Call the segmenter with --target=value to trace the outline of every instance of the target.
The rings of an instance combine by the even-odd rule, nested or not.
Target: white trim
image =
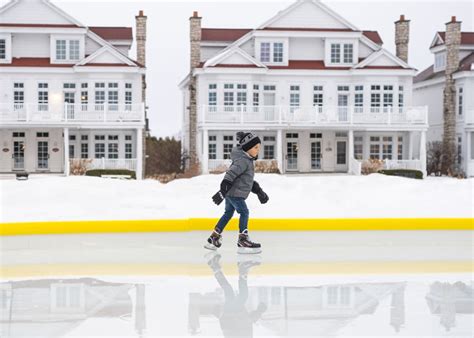
[[[292,11],[302,5],[306,3],[310,3],[316,6],[349,28],[355,30],[360,30],[352,24],[337,13],[335,12],[327,6],[323,4],[320,0],[299,0],[285,9],[281,11],[275,15],[258,27],[258,29],[262,29],[270,25]]]
[[[436,32],[436,33],[430,45],[430,51],[436,44],[436,43],[438,40],[442,42],[443,44],[444,42],[444,41],[439,33],[440,32]]]
[[[226,52],[221,53],[210,59],[205,62],[204,67],[204,68],[211,67],[217,65],[223,61],[228,57],[236,53],[243,57],[250,62],[255,65],[261,68],[267,68],[264,64],[254,58],[244,51],[238,47],[234,47],[232,48]]]
[[[84,66],[88,64],[88,63],[92,63],[93,60],[107,51],[109,52],[123,62],[128,65],[138,67],[137,65],[124,55],[114,48],[109,46],[105,45],[86,58],[82,59],[83,60],[79,62],[74,66]]]
[[[381,49],[373,53],[366,58],[361,62],[353,67],[356,68],[362,68],[369,65],[371,63],[381,56],[386,56],[396,63],[404,68],[413,69],[412,67],[411,67],[405,62],[382,47]]]

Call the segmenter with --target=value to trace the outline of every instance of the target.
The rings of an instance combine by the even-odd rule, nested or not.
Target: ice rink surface
[[[14,236],[1,238],[0,337],[123,337],[195,336],[292,337],[474,337],[473,231],[401,231],[347,232],[252,232],[251,239],[262,243],[263,251],[260,255],[237,255],[236,250],[237,233],[224,232],[223,247],[216,253],[203,249],[208,232]]]

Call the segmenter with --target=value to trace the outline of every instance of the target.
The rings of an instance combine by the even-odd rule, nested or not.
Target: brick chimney
[[[452,16],[451,21],[446,23],[445,43],[446,51],[445,85],[443,99],[443,118],[444,122],[443,129],[443,154],[442,173],[447,174],[454,173],[457,153],[456,146],[456,89],[455,82],[453,78],[453,73],[457,71],[459,67],[459,49],[461,41],[461,22],[456,20],[456,16]]]
[[[405,15],[401,14],[399,20],[395,22],[395,34],[396,54],[399,58],[408,63],[408,54],[409,32],[409,26],[410,20],[406,20]]]
[[[189,108],[189,150],[190,162],[188,168],[192,170],[195,169],[198,164],[197,147],[197,101],[196,78],[194,75],[194,69],[200,65],[201,53],[200,47],[201,41],[201,22],[202,18],[199,16],[197,11],[194,11],[192,16],[190,18],[190,71],[189,94],[190,99]]]
[[[144,15],[144,11],[140,10],[138,15],[135,16],[136,22],[136,34],[137,56],[137,62],[146,67],[146,37],[147,33],[146,29],[147,21],[147,16]],[[146,173],[146,139],[150,134],[149,124],[149,120],[147,115],[146,94],[146,75],[142,73],[142,101],[145,108],[145,128],[143,133],[142,131],[142,168],[141,173],[136,172],[137,176],[140,175],[145,179]]]

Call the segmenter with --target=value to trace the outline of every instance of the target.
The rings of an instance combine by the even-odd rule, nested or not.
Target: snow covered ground
[[[212,203],[211,197],[217,190],[224,175],[204,175],[189,179],[182,179],[163,184],[154,180],[132,181],[86,177],[32,176],[26,181],[17,181],[11,178],[0,180],[1,205],[0,222],[71,220],[91,220],[168,219],[194,217],[219,218],[224,210],[223,204],[218,207]],[[289,175],[257,174],[256,179],[271,198],[268,204],[262,206],[252,193],[248,200],[251,218],[314,218],[439,217],[473,217],[474,201],[474,179],[461,180],[449,178],[429,177],[423,180],[418,180],[374,174],[366,176],[330,175]]]

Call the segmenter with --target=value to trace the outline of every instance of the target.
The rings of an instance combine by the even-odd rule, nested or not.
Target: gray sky
[[[210,1],[165,1],[157,0],[133,1],[51,0],[55,4],[86,25],[93,26],[135,26],[135,16],[141,8],[148,17],[147,63],[148,101],[151,133],[155,136],[170,136],[177,135],[181,127],[181,95],[177,85],[189,72],[189,17],[195,9],[203,18],[202,27],[254,28],[264,22],[279,11],[290,5],[294,1],[232,1],[228,0]],[[324,0],[323,2],[360,29],[369,30],[377,30],[384,42],[384,47],[394,53],[394,23],[402,13],[411,21],[410,32],[409,63],[420,71],[432,63],[432,57],[428,47],[436,31],[445,30],[445,23],[454,15],[462,22],[462,31],[474,31],[474,0],[450,1],[428,1],[424,0],[412,1],[399,0],[381,1]],[[135,58],[135,44],[130,55]],[[1,0],[0,4],[5,4],[7,0]]]

